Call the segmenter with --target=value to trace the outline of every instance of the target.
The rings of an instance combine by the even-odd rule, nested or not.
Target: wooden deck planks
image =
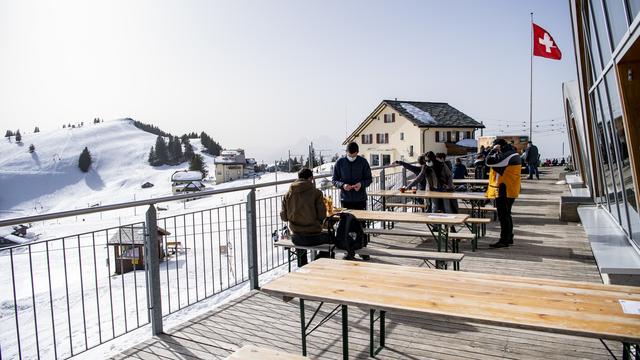
[[[496,241],[499,228],[496,222],[489,223],[487,236],[479,240],[479,251],[471,252],[469,246],[460,246],[466,257],[461,264],[461,270],[490,274],[523,276],[572,281],[601,282],[586,236],[579,224],[559,222],[558,217],[558,197],[566,192],[566,187],[553,185],[555,178],[541,181],[524,181],[522,196],[514,204],[515,246],[504,249],[489,249],[488,244]],[[445,320],[436,316],[416,317],[387,313],[387,347],[376,357],[380,359],[562,359],[570,358],[593,359],[611,359],[607,352],[599,341],[580,337],[472,323],[454,319]],[[169,331],[168,338],[177,338],[185,344],[185,348],[205,351],[194,344],[209,344],[212,357],[222,359],[247,343],[300,354],[299,313],[297,300],[286,303],[261,293],[254,292],[232,301]],[[333,359],[341,357],[340,317],[336,316],[313,334],[308,343],[309,357],[313,359]],[[154,338],[124,352],[117,358],[162,359],[187,359],[166,339]],[[368,312],[350,308],[350,354],[352,358],[368,359]],[[431,239],[426,239],[381,235],[372,239],[371,246],[396,247],[410,247],[433,251],[436,243]],[[372,262],[420,266],[421,260],[382,258]],[[618,342],[607,342],[619,358],[621,350]],[[423,228],[403,223],[402,228],[421,230]],[[308,306],[307,319],[313,314]]]

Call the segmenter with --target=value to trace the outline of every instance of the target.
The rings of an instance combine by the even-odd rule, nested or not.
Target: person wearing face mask
[[[443,161],[439,160],[434,152],[430,151],[425,154],[426,158],[426,162],[421,172],[406,188],[411,188],[415,186],[424,179],[426,179],[429,186],[429,191],[453,191],[452,173]],[[457,200],[454,204],[451,200],[439,199],[432,199],[431,202],[432,205],[430,211],[437,212],[457,213]]]
[[[341,189],[341,203],[343,208],[358,210],[365,210],[367,199],[366,189],[372,182],[372,178],[371,169],[368,162],[365,158],[358,156],[359,148],[357,143],[352,142],[347,145],[346,152],[346,156],[339,159],[336,163],[333,171],[332,182],[336,187]]]
[[[283,221],[288,221],[288,227],[291,232],[291,239],[294,244],[302,246],[314,246],[331,242],[326,233],[322,233],[322,225],[326,215],[326,206],[323,199],[323,194],[320,190],[316,188],[313,177],[313,173],[310,169],[304,168],[298,172],[298,179],[292,183],[287,193],[283,196],[280,216]],[[296,249],[298,264],[299,268],[307,264],[307,251],[303,249]]]

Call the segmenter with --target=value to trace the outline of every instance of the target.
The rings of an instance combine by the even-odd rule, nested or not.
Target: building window
[[[410,145],[409,150],[409,156],[412,157],[413,157],[414,151],[414,146],[412,145]]]
[[[612,47],[616,48],[628,28],[628,25],[625,12],[623,1],[619,0],[605,0],[604,2],[605,4],[609,26],[611,33]]]
[[[384,123],[390,123],[395,122],[395,113],[390,113],[392,114],[385,114],[383,115],[384,121]]]
[[[471,133],[471,131],[466,131],[465,136],[466,139],[470,139],[472,138]]]
[[[400,134],[400,140],[404,140],[404,134],[402,131]]]
[[[447,131],[446,134],[446,142],[451,142],[452,140],[452,136],[451,131]]]
[[[372,144],[373,142],[373,135],[371,134],[361,134],[362,144]]]
[[[390,165],[391,161],[391,155],[382,155],[382,164],[383,166]]]
[[[597,38],[602,57],[603,63],[606,64],[611,56],[612,54],[612,49],[610,45],[609,38],[605,22],[603,9],[601,1],[590,1],[592,14],[594,20],[596,33]]]
[[[376,143],[379,144],[384,144],[388,143],[388,133],[383,133],[385,134],[380,133],[378,134],[376,134]]]
[[[378,154],[371,154],[371,166],[378,166],[380,165],[379,156]]]
[[[437,131],[435,131],[435,134],[436,142],[445,142],[446,140],[445,136],[445,132]]]

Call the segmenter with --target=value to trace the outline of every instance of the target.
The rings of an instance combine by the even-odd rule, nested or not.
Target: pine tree
[[[29,153],[33,153],[35,150],[35,146],[32,144],[30,144],[29,149]]]
[[[206,177],[208,173],[207,167],[204,161],[204,160],[203,156],[199,154],[195,154],[191,159],[189,163],[189,170],[192,171],[199,171],[202,173],[203,177]]]
[[[149,164],[153,166],[157,166],[158,164],[158,160],[155,153],[155,151],[153,145],[150,149],[148,160]]]
[[[91,165],[92,161],[91,155],[86,146],[80,155],[78,165],[82,172],[88,172]]]
[[[38,126],[36,126],[33,132],[36,133],[40,132],[40,130]]]
[[[167,145],[163,137],[159,135],[156,140],[155,148],[155,152],[157,161],[157,165],[161,165],[168,164],[169,156],[168,157]]]
[[[65,129],[66,128],[66,124],[63,124],[63,127],[61,128]]]
[[[173,152],[175,164],[179,164],[185,161],[182,145],[180,138],[176,137],[174,137],[173,146]]]
[[[14,134],[11,130],[7,130],[5,136],[7,138],[11,138],[9,137],[14,136]]]
[[[19,143],[20,141],[21,143],[22,137],[19,130],[17,130],[15,134],[15,141]]]
[[[188,141],[185,145],[184,143],[184,159],[190,162],[194,155],[194,151],[192,146]]]

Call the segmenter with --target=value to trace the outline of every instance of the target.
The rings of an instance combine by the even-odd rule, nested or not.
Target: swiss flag
[[[554,40],[548,32],[541,27],[532,22],[533,28],[533,55],[547,58],[556,60],[560,60],[562,58],[562,54],[560,50]]]

